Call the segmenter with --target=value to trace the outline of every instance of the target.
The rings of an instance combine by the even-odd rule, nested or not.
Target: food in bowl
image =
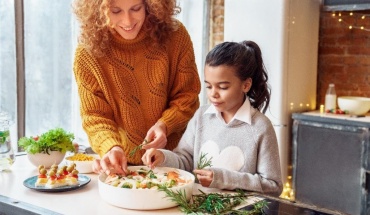
[[[93,170],[92,166],[95,159],[99,158],[100,157],[96,154],[88,154],[76,153],[75,155],[69,156],[65,158],[67,165],[75,164],[80,173],[92,173],[93,171]]]
[[[365,97],[347,96],[340,96],[342,97],[338,97],[338,105],[340,109],[344,111],[348,111],[349,114],[354,115],[365,115],[370,109],[370,98]]]
[[[127,176],[123,176],[116,174],[107,175],[103,172],[99,177],[98,184],[99,188],[99,192],[103,200],[112,205],[128,209],[145,210],[151,210],[168,208],[176,206],[178,205],[169,198],[168,199],[165,192],[160,190],[159,187],[164,186],[173,191],[185,192],[187,200],[191,198],[195,178],[193,174],[183,170],[167,167],[158,167],[152,170],[145,166],[131,166],[127,169],[131,172]]]
[[[157,189],[163,187],[171,188],[175,186],[181,186],[190,182],[191,182],[191,179],[185,177],[180,175],[177,171],[173,170],[166,172],[156,173],[152,170],[148,170],[144,168],[141,168],[130,172],[125,176],[117,174],[111,174],[105,179],[104,183],[117,187],[121,188],[130,189]]]

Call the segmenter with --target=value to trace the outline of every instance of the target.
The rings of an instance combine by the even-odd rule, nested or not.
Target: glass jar
[[[8,114],[4,112],[0,112],[0,171],[7,170],[9,170],[11,166],[15,160],[14,151],[13,151],[11,142],[10,137],[10,118]]]

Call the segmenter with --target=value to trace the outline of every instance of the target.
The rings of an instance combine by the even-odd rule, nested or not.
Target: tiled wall
[[[319,105],[324,103],[325,93],[329,83],[334,83],[336,87],[337,96],[361,96],[370,97],[370,11],[362,11],[354,12],[351,17],[348,12],[341,12],[342,22],[338,22],[340,18],[338,12],[334,18],[331,12],[321,11],[320,17],[318,66],[317,89],[317,110]],[[210,48],[223,41],[224,23],[224,0],[211,0],[211,17]],[[363,26],[364,30],[357,29]],[[348,28],[352,25],[352,29]]]

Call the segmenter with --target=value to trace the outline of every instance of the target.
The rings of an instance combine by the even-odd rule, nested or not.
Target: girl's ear
[[[245,93],[249,92],[250,89],[252,85],[252,79],[250,78],[248,78],[244,81],[243,86],[243,92]]]

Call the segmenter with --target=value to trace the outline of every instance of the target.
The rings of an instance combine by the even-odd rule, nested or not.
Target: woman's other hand
[[[204,187],[209,187],[211,183],[213,180],[213,172],[211,170],[199,169],[195,169],[193,172],[196,174],[197,178],[198,179],[200,184]]]
[[[165,148],[165,147],[167,143],[167,130],[166,126],[163,122],[159,121],[149,129],[145,138],[146,141],[147,139],[148,144],[143,145],[141,149],[145,149],[156,148],[156,149]]]
[[[158,165],[162,164],[164,160],[164,155],[161,151],[154,148],[150,148],[152,149],[148,149],[142,157],[143,164],[153,169]]]
[[[93,164],[93,171],[96,173],[100,173],[104,172],[108,175],[112,172],[122,174],[127,174],[127,159],[125,154],[122,148],[115,146],[100,159],[96,159]]]

